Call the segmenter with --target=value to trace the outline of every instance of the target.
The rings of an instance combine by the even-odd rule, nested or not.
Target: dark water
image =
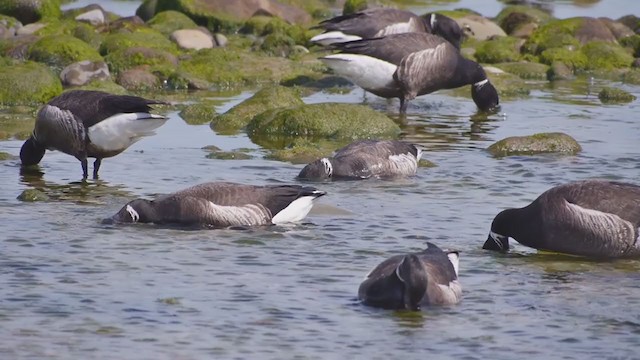
[[[596,177],[640,183],[638,100],[626,105],[602,106],[594,94],[604,85],[619,86],[640,97],[640,87],[597,81],[578,80],[566,83],[532,84],[532,96],[521,99],[503,99],[502,113],[486,118],[476,116],[473,101],[442,92],[412,101],[402,137],[428,147],[425,157],[438,167],[420,169],[417,177],[400,181],[375,181],[317,184],[328,192],[302,224],[245,230],[188,231],[142,226],[115,227],[99,224],[132,198],[170,192],[204,181],[232,181],[256,184],[291,182],[302,166],[262,159],[266,151],[251,143],[245,135],[219,136],[206,125],[187,125],[175,112],[154,138],[145,138],[121,155],[104,161],[100,180],[80,184],[81,165],[71,156],[49,151],[42,162],[42,177],[20,176],[18,160],[0,163],[0,359],[197,359],[208,358],[295,359],[398,358],[477,359],[532,359],[639,358],[640,338],[640,260],[600,262],[540,253],[516,244],[507,256],[481,251],[492,217],[503,208],[525,205],[548,187],[568,181]],[[427,241],[461,252],[460,277],[465,297],[458,306],[428,309],[420,313],[390,312],[363,307],[354,300],[359,282],[372,267],[390,255],[421,249]],[[549,131],[567,132],[582,144],[580,155],[492,158],[483,149],[503,137]],[[215,145],[225,150],[249,147],[252,160],[208,160],[202,146]],[[363,92],[357,89],[346,95],[314,94],[306,102],[361,102]],[[15,199],[23,189],[38,187],[55,199],[50,202],[24,203]],[[398,103],[367,95],[367,104],[395,118]],[[22,141],[0,141],[0,150],[17,155]],[[220,112],[248,96],[249,92],[228,99]]]

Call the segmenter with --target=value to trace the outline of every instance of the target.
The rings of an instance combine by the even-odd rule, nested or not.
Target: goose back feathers
[[[163,116],[151,114],[151,105],[163,103],[134,96],[114,95],[98,91],[75,90],[66,92],[52,100],[39,110],[32,135],[22,146],[20,154],[22,164],[27,166],[39,163],[44,155],[46,149],[60,151],[75,157],[81,162],[84,178],[88,177],[87,157],[96,158],[93,175],[97,178],[102,158],[115,156],[143,137],[154,134],[154,130],[165,123],[167,119]]]
[[[462,295],[462,289],[458,279],[458,252],[445,252],[432,243],[428,243],[428,247],[421,252],[394,256],[389,258],[378,265],[365,277],[358,290],[358,297],[365,305],[390,309],[398,309],[417,310],[424,306],[435,305],[451,305],[459,302]]]
[[[408,102],[418,96],[428,94],[441,89],[450,89],[472,84],[472,98],[480,110],[492,110],[498,106],[499,98],[496,89],[489,81],[481,65],[465,58],[451,44],[439,37],[425,33],[402,33],[383,37],[346,42],[333,45],[341,52],[323,57],[320,59],[338,75],[346,78],[362,88],[379,96],[387,98],[400,98],[400,112],[405,113]]]
[[[201,225],[218,228],[232,226],[248,226],[274,224],[299,221],[305,217],[311,209],[314,200],[326,193],[309,186],[289,185],[276,185],[256,186],[222,182],[201,184],[167,195],[160,196],[153,200],[137,199],[130,202],[111,218],[114,222],[125,223],[132,223],[136,222],[162,224]]]
[[[416,174],[417,166],[422,154],[421,150],[412,144],[401,141],[387,140],[365,140],[352,143],[336,151],[333,157],[319,159],[309,164],[302,169],[298,177],[304,179],[364,179],[372,177],[387,178],[411,176]]]
[[[482,247],[489,250],[509,251],[509,236],[524,245],[538,249],[568,254],[599,258],[640,257],[640,241],[638,241],[640,222],[640,186],[620,182],[596,180],[587,180],[560,185],[546,191],[530,204],[522,208],[504,210],[497,215],[492,222],[490,235]]]

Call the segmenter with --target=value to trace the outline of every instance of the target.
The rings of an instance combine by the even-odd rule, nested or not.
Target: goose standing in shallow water
[[[365,140],[352,143],[336,151],[333,157],[319,159],[305,166],[298,175],[299,178],[306,179],[364,179],[372,177],[389,178],[411,176],[416,174],[418,163],[423,151],[412,144],[401,141],[387,140]]]
[[[323,33],[312,37],[310,41],[325,46],[349,41],[379,37],[400,33],[415,32],[429,33],[440,36],[459,49],[462,36],[462,31],[456,21],[446,16],[434,13],[430,13],[420,16],[408,11],[390,8],[374,8],[350,14],[338,16],[321,22],[315,28],[324,29]]]
[[[482,248],[505,252],[509,250],[509,236],[524,245],[537,249],[596,258],[640,257],[639,227],[640,223],[640,186],[612,181],[594,180],[586,180],[557,186],[546,191],[526,207],[505,210],[499,213],[492,222],[490,234]]]
[[[458,280],[459,256],[457,252],[445,252],[432,243],[427,243],[428,247],[421,252],[404,255],[396,255],[382,262],[369,273],[361,284],[358,291],[358,298],[366,305],[390,309],[396,309],[419,310],[422,306],[437,305],[451,305],[459,302],[462,295],[462,288]]]
[[[93,173],[93,177],[97,178],[102,159],[119,154],[141,138],[154,134],[154,130],[166,122],[166,117],[149,113],[152,105],[165,103],[134,96],[118,95],[97,91],[74,90],[66,92],[52,100],[39,110],[31,137],[25,141],[19,154],[23,166],[39,164],[47,149],[58,150],[75,157],[81,162],[84,179],[88,177],[87,157],[95,158]]]
[[[312,207],[314,200],[326,194],[312,187],[295,185],[272,185],[258,186],[221,182],[212,182],[197,185],[171,194],[158,197],[153,200],[137,199],[129,202],[109,220],[118,223],[145,223],[191,225],[200,225],[218,228],[233,226],[249,226],[275,224],[300,221],[308,214]]]
[[[385,98],[392,98],[396,97],[400,99],[400,113],[406,113],[408,102],[416,97],[444,89],[449,89],[470,85],[472,98],[479,109],[485,111],[494,110],[499,104],[499,98],[495,87],[490,83],[482,66],[474,61],[464,58],[454,46],[438,36],[424,33],[405,33],[376,38],[333,44],[341,52],[319,58],[338,75],[346,78],[367,91]]]

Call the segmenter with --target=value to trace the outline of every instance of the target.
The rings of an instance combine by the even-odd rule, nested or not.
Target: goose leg
[[[88,177],[88,163],[86,157],[81,159],[80,159],[83,171],[83,180],[86,180]]]
[[[400,97],[400,114],[406,114],[407,107],[408,105],[408,101],[404,99],[406,98],[403,96],[404,97]]]
[[[101,158],[96,158],[95,163],[94,161],[93,177],[94,179],[98,179],[98,172],[101,165]]]

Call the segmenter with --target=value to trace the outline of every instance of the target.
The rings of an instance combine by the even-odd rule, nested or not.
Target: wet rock
[[[573,71],[569,66],[562,62],[553,62],[550,67],[547,76],[548,80],[552,81],[557,80],[568,80],[573,78]]]
[[[482,42],[476,47],[475,57],[478,62],[486,63],[490,63],[513,62],[518,61],[521,57],[519,49],[523,45],[524,40],[513,37],[505,36],[490,39]]]
[[[28,61],[27,62],[11,64],[0,67],[0,103],[4,105],[23,105],[40,104],[45,103],[62,92],[62,86],[60,80],[51,71],[46,65]]]
[[[105,23],[105,19],[106,17],[102,9],[95,9],[84,13],[80,14],[75,17],[75,20],[88,23],[94,26],[101,25]]]
[[[214,46],[213,39],[211,35],[204,32],[199,29],[181,29],[173,32],[170,37],[172,41],[176,42],[179,47],[185,49],[193,49],[197,50],[211,48]]]
[[[640,85],[640,69],[634,68],[624,73],[622,77],[622,81],[625,83],[629,84]]]
[[[37,189],[26,189],[19,195],[18,195],[17,199],[24,202],[50,201],[50,199],[48,195],[41,191]]]
[[[634,101],[636,98],[635,96],[626,91],[621,89],[608,87],[605,87],[599,92],[598,97],[602,103],[608,104],[615,103],[626,103]]]
[[[368,106],[342,103],[321,103],[317,104],[308,104],[291,107],[268,110],[254,117],[246,127],[251,139],[263,137],[294,137],[348,139],[385,138],[394,138],[398,136],[401,128],[385,115],[372,109]]]
[[[31,35],[46,27],[48,25],[45,23],[32,23],[21,27],[16,31],[16,35],[18,36],[22,36]]]
[[[537,8],[519,5],[507,6],[496,16],[496,21],[505,32],[510,35],[516,37],[527,37],[537,28],[539,24],[544,23],[551,19],[551,15],[548,13]]]
[[[148,65],[150,70],[162,74],[166,77],[173,73],[177,67],[178,63],[177,57],[170,52],[162,50],[145,47],[131,47],[121,50],[111,52],[104,58],[113,73],[117,75],[121,72],[144,65]]]
[[[588,60],[582,51],[564,48],[552,48],[544,50],[540,55],[540,62],[546,64],[552,64],[561,63],[568,67],[572,72],[586,69]]]
[[[93,61],[101,61],[103,60],[99,53],[88,44],[70,35],[50,35],[42,38],[34,43],[29,50],[28,59],[44,63],[59,71],[63,68],[75,62],[86,60]]]
[[[122,30],[126,30],[126,32],[130,32],[135,31],[140,29],[144,29],[145,23],[140,17],[136,16],[130,16],[126,17],[121,17],[117,19],[110,22],[109,27],[111,33]]]
[[[509,137],[499,141],[491,145],[488,150],[493,156],[498,157],[517,155],[531,155],[543,153],[559,153],[573,155],[581,151],[581,147],[577,141],[567,134],[561,133],[540,133],[528,136],[519,136]]]
[[[253,16],[258,15],[265,15],[280,18],[290,23],[307,25],[312,21],[311,16],[304,10],[294,6],[284,4],[274,0],[238,0],[234,1],[222,0],[203,0],[196,2],[189,0],[158,0],[157,4],[156,11],[173,10],[182,12],[191,18],[196,20],[200,25],[205,25],[216,32],[221,31],[234,31],[241,27],[242,23]]]
[[[523,79],[530,79],[543,80],[547,79],[547,73],[549,69],[548,65],[537,63],[520,61],[522,62],[512,62],[495,64],[495,66],[507,72],[518,76]]]
[[[211,128],[217,132],[227,133],[237,131],[245,127],[251,120],[255,116],[267,110],[279,108],[285,108],[299,106],[304,104],[297,91],[290,88],[279,86],[264,87],[251,97],[235,106],[222,115],[214,117],[211,123]]]
[[[251,159],[254,157],[242,151],[210,151],[205,157],[209,159],[224,160],[246,160]]]
[[[4,14],[16,18],[23,24],[27,24],[36,22],[44,18],[57,18],[61,16],[60,4],[60,0],[0,0],[0,14]]]
[[[9,39],[15,37],[16,33],[23,25],[16,19],[9,16],[4,15],[0,14],[0,39]]]
[[[158,89],[160,86],[160,81],[157,76],[147,70],[143,66],[138,68],[131,69],[121,72],[118,76],[116,82],[123,87],[128,90],[147,90]]]
[[[105,55],[115,51],[136,47],[143,47],[161,50],[173,53],[177,53],[177,48],[175,44],[159,32],[149,29],[139,29],[141,30],[128,33],[124,32],[112,33],[106,37],[100,47],[100,53]]]
[[[182,119],[188,124],[193,125],[198,125],[208,123],[210,123],[214,117],[218,115],[215,108],[214,104],[207,102],[200,102],[198,103],[189,105],[182,110],[179,114]]]
[[[623,38],[635,35],[634,31],[624,24],[605,17],[601,17],[597,19],[605,24],[609,29],[616,39],[619,40]]]
[[[199,27],[193,20],[184,14],[179,12],[169,10],[171,11],[164,11],[157,14],[146,23],[152,28],[167,36],[171,35],[175,30],[192,29]]]
[[[62,82],[63,86],[82,86],[94,80],[105,80],[110,79],[110,73],[107,64],[103,61],[93,61],[85,60],[71,64],[64,68],[60,74],[60,78]]]
[[[600,41],[592,41],[584,46],[581,50],[587,60],[586,70],[610,70],[620,68],[630,67],[634,59],[626,50],[617,44]]]
[[[495,23],[484,17],[476,15],[467,15],[461,18],[455,19],[463,30],[468,36],[478,40],[486,40],[495,37],[505,36],[507,35],[503,29]]]
[[[529,95],[530,91],[529,87],[523,79],[516,75],[504,71],[498,68],[486,66],[484,68],[490,81],[496,88],[501,99],[506,98],[520,97]],[[465,96],[469,96],[468,89],[460,88],[458,91]]]
[[[216,47],[224,47],[227,45],[228,41],[227,37],[224,35],[219,33],[215,33],[213,37],[214,39],[214,43]]]
[[[334,152],[336,148],[340,148],[347,145],[350,141],[344,139],[340,140],[328,139],[315,139],[311,140],[306,138],[299,138],[289,137],[291,138],[281,139],[274,141],[270,138],[264,138],[256,139],[256,143],[269,151],[265,158],[273,160],[288,162],[295,164],[307,164],[323,157],[331,156]]]
[[[0,161],[14,160],[18,159],[18,157],[3,151],[0,151]]]
[[[213,86],[205,80],[197,78],[191,74],[181,71],[177,71],[170,74],[166,81],[166,88],[174,90],[183,90],[187,89],[194,90],[202,90],[211,88]]]

